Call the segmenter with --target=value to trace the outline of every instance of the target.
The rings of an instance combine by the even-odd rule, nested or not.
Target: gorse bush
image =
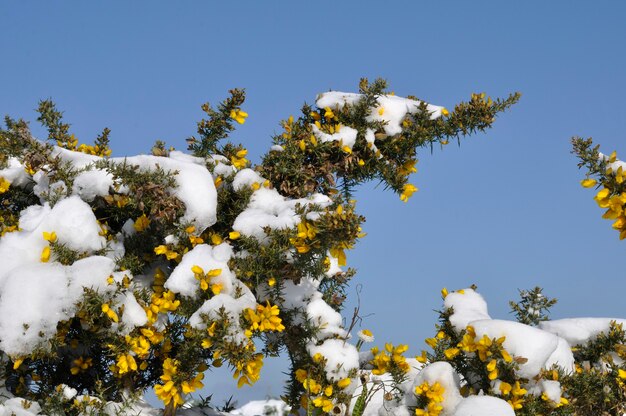
[[[272,147],[259,165],[251,169],[244,146],[227,141],[229,133],[246,119],[244,90],[235,90],[215,108],[202,105],[207,117],[198,123],[197,136],[188,139],[190,155],[169,149],[157,141],[150,156],[111,157],[108,128],[90,145],[80,143],[51,101],[40,102],[38,120],[49,130],[45,143],[32,137],[25,121],[6,118],[6,128],[0,131],[0,213],[2,217],[0,325],[0,346],[4,355],[6,387],[11,393],[45,404],[60,390],[73,389],[86,400],[70,400],[61,407],[73,414],[104,401],[117,401],[152,387],[171,415],[188,394],[201,388],[205,370],[228,364],[238,387],[258,381],[265,357],[285,352],[291,361],[291,377],[285,397],[295,407],[306,397],[317,408],[328,411],[331,403],[349,403],[351,395],[346,392],[358,368],[357,348],[346,342],[349,335],[339,314],[353,270],[346,269],[346,253],[362,235],[363,217],[356,213],[350,191],[362,181],[378,179],[405,201],[418,189],[407,180],[416,169],[417,149],[447,144],[449,140],[490,127],[497,114],[516,102],[519,95],[496,101],[479,94],[450,110],[385,92],[385,82],[361,80],[359,94],[331,92],[320,95],[314,106],[304,106],[300,116],[282,121],[283,133],[274,137]]]
[[[189,153],[178,152],[157,141],[150,156],[112,157],[107,128],[90,144],[80,143],[51,100],[40,102],[38,119],[48,130],[47,141],[33,138],[25,121],[6,118],[0,137],[0,345],[6,400],[2,410],[32,414],[138,414],[137,399],[147,388],[153,390],[171,416],[202,386],[207,369],[228,365],[237,387],[254,384],[261,376],[265,358],[285,354],[291,364],[283,398],[294,412],[348,414],[466,415],[482,406],[501,410],[499,414],[587,414],[596,408],[613,415],[623,410],[626,369],[623,365],[625,339],[620,321],[549,322],[548,311],[555,301],[545,297],[540,288],[520,292],[522,299],[511,304],[518,322],[491,320],[484,299],[472,288],[444,293],[444,305],[435,337],[426,340],[432,351],[407,359],[408,345],[363,348],[374,339],[368,330],[359,331],[356,343],[351,340],[352,325],[346,325],[340,314],[354,270],[347,267],[347,254],[364,235],[352,192],[360,183],[376,179],[406,202],[418,189],[407,180],[416,170],[418,150],[431,150],[490,127],[498,114],[519,100],[519,93],[496,101],[479,93],[450,110],[387,92],[385,82],[361,80],[357,93],[328,92],[318,96],[314,105],[305,105],[298,117],[289,116],[259,165],[251,166],[245,147],[227,140],[230,133],[247,119],[244,90],[233,90],[219,106],[202,105],[207,117],[198,123],[197,135],[187,140]],[[580,143],[577,147],[593,173],[602,175],[612,213],[618,221],[624,215],[611,195],[621,193],[621,169],[606,173],[606,161]],[[588,337],[567,338],[571,325],[586,326]]]

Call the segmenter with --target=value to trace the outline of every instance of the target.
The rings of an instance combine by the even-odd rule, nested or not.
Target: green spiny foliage
[[[524,323],[524,324],[536,326],[539,322],[549,320],[549,309],[556,304],[557,300],[546,297],[542,292],[542,288],[536,287],[531,290],[519,290],[521,300],[517,302],[510,301],[509,303],[510,307],[518,322]]]

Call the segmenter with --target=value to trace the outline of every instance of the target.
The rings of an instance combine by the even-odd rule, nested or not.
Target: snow
[[[440,404],[443,408],[443,412],[450,412],[456,408],[462,397],[459,391],[460,381],[459,377],[449,363],[445,362],[434,362],[424,367],[418,374],[414,381],[409,393],[414,392],[415,387],[419,386],[426,382],[431,386],[438,382],[444,389],[443,395],[444,401]]]
[[[91,202],[98,196],[102,197],[108,195],[110,190],[114,183],[112,175],[106,171],[94,169],[79,173],[74,180],[72,190],[72,194],[77,195],[83,200],[87,202]]]
[[[217,276],[211,278],[211,283],[223,284],[222,293],[227,294],[231,294],[235,277],[228,267],[228,262],[232,256],[232,247],[226,242],[214,247],[206,244],[201,244],[196,246],[190,251],[184,255],[181,262],[172,272],[165,284],[166,288],[182,295],[196,298],[199,287],[199,282],[196,278],[192,269],[195,265],[202,268],[205,274],[211,270],[220,269],[221,273]]]
[[[343,323],[341,314],[336,311],[322,299],[322,293],[316,292],[312,297],[306,308],[306,312],[310,322],[312,325],[319,328],[318,339],[323,339],[327,337],[336,336],[344,337],[347,335],[345,330],[342,326]]]
[[[198,231],[202,231],[214,224],[217,219],[217,194],[212,175],[203,164],[199,164],[198,158],[184,156],[179,152],[172,152],[174,157],[164,157],[148,155],[140,155],[122,158],[109,158],[110,162],[120,164],[133,165],[145,170],[153,170],[159,167],[164,170],[178,173],[174,177],[177,187],[170,190],[171,194],[182,201],[186,209],[182,220],[189,222],[196,226]],[[73,164],[75,168],[86,168],[102,159],[98,157],[55,147],[53,151],[53,155]],[[108,178],[104,175],[97,177],[93,173],[92,176],[82,180],[97,180],[105,182],[96,186],[101,188],[108,184]]]
[[[444,308],[453,308],[453,313],[449,319],[455,329],[459,332],[467,327],[471,321],[480,320],[491,319],[488,313],[487,304],[482,296],[472,289],[468,288],[453,292],[448,294],[444,301]]]
[[[345,146],[351,149],[356,141],[358,131],[353,128],[345,126],[341,126],[338,132],[331,134],[326,133],[321,131],[316,125],[312,125],[312,129],[314,134],[316,138],[323,142],[333,142],[331,141],[339,142],[341,146]]]
[[[366,119],[369,121],[381,121],[386,123],[384,127],[386,135],[391,136],[401,133],[402,129],[401,123],[408,114],[414,114],[419,112],[420,101],[414,100],[393,95],[381,95],[377,97],[378,107],[371,110],[370,114]],[[316,105],[320,108],[343,109],[346,104],[351,105],[355,105],[362,98],[361,94],[332,91],[318,95]],[[434,119],[441,117],[443,108],[439,106],[428,104],[427,109],[431,114],[430,118]]]
[[[239,408],[232,411],[231,414],[235,415],[246,416],[282,416],[287,414],[290,409],[282,400],[275,400],[271,399],[267,400],[252,401]]]
[[[250,187],[255,183],[259,185],[263,184],[265,179],[252,169],[246,168],[239,171],[235,176],[232,183],[233,188],[236,192],[246,187]]]
[[[462,399],[458,406],[457,406],[451,416],[515,416],[515,413],[510,404],[503,400],[496,397],[488,396],[472,396]]]
[[[92,256],[75,262],[70,266],[65,266],[58,263],[27,263],[3,275],[0,286],[0,349],[12,356],[21,356],[29,353],[56,333],[57,323],[73,316],[76,311],[75,304],[81,299],[84,287],[104,291],[108,289],[106,280],[114,268],[114,262],[110,259],[100,256]]]
[[[121,303],[124,305],[124,311],[121,319],[122,323],[126,326],[126,331],[129,332],[136,327],[145,325],[149,321],[143,308],[137,301],[132,292],[125,294]]]
[[[541,380],[539,383],[540,388],[547,398],[551,401],[558,404],[560,401],[562,394],[561,384],[557,381],[551,380]]]
[[[31,178],[25,170],[23,165],[19,161],[17,158],[10,157],[8,161],[8,166],[5,168],[0,170],[0,177],[2,177],[9,182],[14,186],[24,187],[30,182]]]
[[[26,416],[39,415],[41,411],[41,407],[38,403],[30,401],[26,401],[21,398],[13,398],[6,401],[0,405],[0,416]]]
[[[221,293],[204,302],[202,306],[190,317],[189,323],[193,328],[203,329],[207,326],[202,316],[206,316],[209,321],[218,320],[220,310],[226,313],[230,318],[230,322],[229,329],[231,337],[235,343],[242,343],[245,339],[242,329],[239,324],[239,316],[247,309],[255,309],[257,304],[256,299],[250,290],[244,284],[235,279],[233,287],[241,292],[241,296],[235,298],[227,294]]]
[[[344,378],[348,377],[350,370],[357,369],[359,365],[359,354],[356,347],[342,340],[336,339],[327,339],[320,345],[316,345],[310,344],[307,348],[312,357],[318,353],[322,355],[326,359],[325,370],[327,378],[332,381],[338,381]]]
[[[574,359],[570,347],[562,338],[543,330],[517,322],[500,320],[481,320],[469,322],[475,330],[478,340],[485,335],[491,339],[495,338],[506,337],[503,344],[504,349],[512,356],[522,357],[529,360],[522,364],[517,372],[519,377],[530,379],[539,374],[542,368],[550,369],[555,364],[567,373],[571,373],[574,369]]]
[[[309,300],[316,294],[319,283],[311,279],[305,279],[307,278],[301,280],[301,282],[297,284],[290,280],[285,282],[281,292],[284,299],[282,304],[283,308],[288,309],[305,308]]]
[[[626,319],[610,318],[569,318],[549,321],[539,322],[539,328],[564,338],[570,346],[584,345],[593,340],[602,332],[607,333],[609,330],[611,322],[619,324],[626,325]]]
[[[300,223],[300,219],[295,210],[297,205],[306,206],[316,205],[320,207],[327,207],[331,202],[329,198],[321,194],[315,194],[308,198],[292,199],[288,199],[282,196],[275,190],[262,187],[253,193],[247,207],[238,215],[233,224],[233,230],[240,232],[244,236],[254,237],[261,242],[267,242],[268,240],[264,228],[268,227],[271,229],[283,229],[294,228]]]

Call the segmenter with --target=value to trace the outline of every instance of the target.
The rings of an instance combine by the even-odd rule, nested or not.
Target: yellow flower
[[[178,393],[178,389],[174,385],[174,381],[169,381],[163,385],[155,385],[154,390],[157,397],[167,405],[173,402],[174,407],[181,406],[184,402],[181,395]]]
[[[461,351],[457,348],[449,348],[444,351],[444,355],[449,359],[452,359],[457,356],[460,352]]]
[[[595,179],[587,178],[580,182],[583,187],[588,188],[595,186],[597,182]]]
[[[72,375],[76,375],[88,369],[92,364],[92,358],[89,358],[85,359],[81,356],[73,361],[73,365],[70,371]]]
[[[509,395],[512,389],[512,388],[511,384],[505,382],[501,382],[499,386],[499,389],[502,394],[502,395],[507,396]]]
[[[213,245],[218,245],[222,244],[223,240],[218,234],[211,234],[210,238]]]
[[[438,341],[436,338],[427,338],[426,340],[425,338],[425,343],[430,346],[430,347],[434,349],[437,345]]]
[[[280,317],[279,318],[280,311],[276,305],[270,305],[268,300],[266,305],[257,305],[257,312],[251,309],[247,309],[247,315],[248,319],[251,323],[251,330],[268,331],[283,331],[285,328]]]
[[[150,350],[150,344],[147,339],[142,336],[135,337],[131,337],[127,335],[125,339],[128,344],[131,348],[131,350],[141,358],[143,358],[149,354]]]
[[[47,241],[53,243],[57,241],[57,236],[55,232],[54,231],[50,232],[45,232],[44,230],[43,234],[43,238]]]
[[[351,383],[351,379],[349,378],[344,378],[337,382],[337,386],[341,389],[343,389],[350,385]]]
[[[143,231],[149,226],[150,222],[150,221],[145,214],[143,214],[139,217],[138,217],[133,225],[134,229],[138,232],[142,232]]]
[[[119,320],[117,313],[112,309],[110,307],[108,303],[104,303],[101,307],[102,312],[106,314],[111,320],[117,323]]]
[[[334,405],[334,403],[330,400],[321,396],[314,399],[313,403],[316,407],[321,408],[323,412],[328,413],[333,409]]]
[[[308,377],[308,373],[306,370],[302,369],[297,369],[295,373],[296,380],[300,382],[300,383],[304,383],[305,381]]]
[[[508,401],[508,402],[514,410],[517,410],[522,409],[524,401],[525,400],[520,397],[515,397],[509,400]]]
[[[201,381],[204,377],[204,373],[198,373],[192,380],[188,381],[184,381],[181,383],[181,387],[183,394],[188,394],[202,388],[204,386],[202,382]]]
[[[21,366],[24,360],[25,359],[22,358],[14,360],[13,369],[16,370]]]
[[[521,388],[520,383],[519,381],[516,381],[511,391],[513,395],[518,396],[522,396],[526,394],[527,392],[527,390],[523,388]]]
[[[230,118],[234,119],[237,123],[241,124],[245,124],[245,120],[248,116],[248,113],[245,112],[240,109],[232,109],[230,113]]]
[[[116,363],[116,366],[118,370],[119,375],[125,374],[125,373],[133,371],[137,371],[138,367],[135,360],[133,356],[129,354],[123,354],[119,356]]]
[[[510,354],[504,349],[501,349],[500,352],[501,355],[504,360],[504,361],[509,363],[512,362],[512,358]]]
[[[223,289],[223,284],[221,283],[217,283],[212,285],[211,286],[211,290],[214,295],[216,295],[220,294]]]
[[[234,240],[240,238],[240,233],[237,231],[231,231],[229,234],[229,239]]]
[[[10,182],[5,179],[4,177],[0,177],[0,194],[4,193],[8,190],[10,186]]]
[[[166,246],[165,245],[161,245],[154,248],[154,250],[155,254],[160,255],[165,254],[166,258],[169,260],[175,259],[179,257],[179,254],[171,250]]]
[[[41,262],[45,263],[49,261],[50,257],[50,248],[49,246],[45,246],[43,250],[40,258]]]
[[[624,379],[626,379],[626,371],[622,369],[618,369],[618,374],[619,378]]]
[[[407,202],[408,200],[412,195],[414,193],[419,190],[414,185],[410,184],[405,184],[402,189],[402,194],[401,192],[400,198],[403,202]]]
[[[445,117],[449,116],[449,112],[445,107],[441,109],[441,114]]]
[[[497,363],[495,359],[492,359],[487,365],[487,369],[489,372],[488,376],[489,380],[495,380],[498,376],[498,374]]]
[[[347,260],[345,252],[343,249],[337,247],[329,249],[330,253],[330,254],[338,260],[338,266],[342,267],[347,265]]]
[[[416,360],[421,363],[426,363],[428,359],[427,358],[427,352],[424,350],[422,350],[421,355],[415,357]]]
[[[168,249],[167,246],[163,245],[161,245],[154,248],[154,250],[155,254],[159,255],[167,253]]]

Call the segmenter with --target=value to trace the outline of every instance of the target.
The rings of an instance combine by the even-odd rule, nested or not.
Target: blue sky
[[[34,1],[0,3],[1,94],[0,113],[31,120],[34,133],[43,138],[34,109],[40,99],[53,97],[81,142],[89,142],[107,125],[111,130],[114,155],[146,153],[157,138],[181,150],[202,115],[199,106],[206,101],[218,103],[231,87],[246,87],[249,118],[233,137],[249,147],[251,159],[258,163],[280,121],[297,112],[305,100],[312,104],[316,93],[331,90],[355,91],[360,77],[385,77],[398,96],[412,94],[432,103],[449,107],[482,90],[495,98],[518,90],[524,94],[519,104],[499,118],[492,130],[441,150],[420,152],[419,171],[412,180],[421,190],[407,203],[371,183],[359,189],[357,197],[368,235],[348,256],[348,263],[359,270],[349,296],[355,300],[355,285],[362,284],[361,307],[365,326],[374,332],[377,342],[409,343],[414,354],[424,347],[423,338],[432,335],[441,287],[455,289],[477,283],[494,317],[510,318],[508,304],[520,289],[541,285],[547,295],[559,298],[552,317],[596,316],[625,317],[626,272],[619,266],[625,247],[592,199],[594,192],[580,187],[582,176],[570,151],[570,136],[593,136],[607,154],[613,150],[626,155],[626,82],[625,77],[626,3],[615,1],[490,2],[486,1],[409,2],[333,1],[305,2],[123,2]],[[237,391],[233,383],[209,376],[206,380],[220,399],[234,393],[240,401],[280,392],[280,372],[284,363],[266,364],[266,373],[255,389]]]

